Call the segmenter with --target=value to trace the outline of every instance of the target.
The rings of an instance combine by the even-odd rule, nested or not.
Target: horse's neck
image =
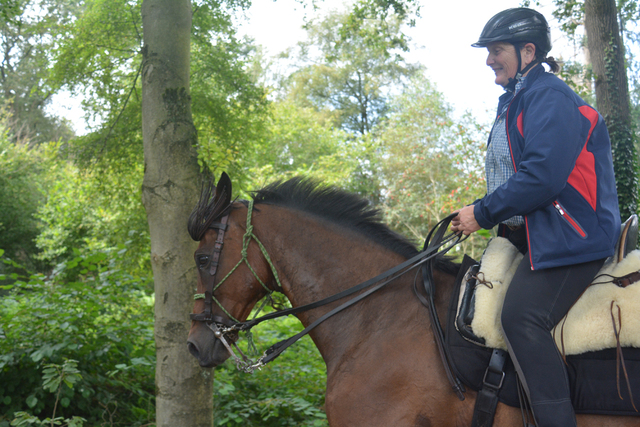
[[[317,220],[305,214],[280,208],[276,215],[269,215],[265,229],[270,236],[264,241],[278,271],[284,291],[294,307],[318,301],[371,278],[403,262],[405,258],[388,250],[356,232]],[[414,270],[360,302],[324,322],[313,331],[311,335],[326,361],[339,359],[341,354],[348,351],[350,347],[366,342],[374,334],[378,340],[381,335],[397,333],[398,324],[404,328],[419,327],[428,329],[428,313],[412,294],[411,285],[416,276]],[[335,303],[299,314],[300,321],[306,326],[330,310],[345,302],[346,298]]]
[[[266,229],[270,235],[263,244],[273,247],[269,252],[279,272],[286,295],[295,306],[306,304],[336,293],[370,278],[404,261],[403,257],[384,248],[358,233],[314,218],[305,213],[269,206],[269,209],[278,209],[277,213],[268,215],[266,227],[255,227],[261,231]]]

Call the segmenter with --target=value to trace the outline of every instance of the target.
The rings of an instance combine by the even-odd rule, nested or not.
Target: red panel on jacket
[[[591,124],[587,139],[577,160],[574,168],[567,181],[574,188],[586,199],[594,210],[596,209],[597,197],[597,179],[595,171],[595,161],[593,153],[587,151],[587,144],[590,138],[591,134],[597,123],[598,119],[598,114],[595,110],[588,106],[583,106],[578,108],[582,114],[589,120]]]

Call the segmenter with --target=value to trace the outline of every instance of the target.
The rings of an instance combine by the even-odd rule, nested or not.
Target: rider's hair
[[[540,62],[545,63],[549,65],[551,72],[556,73],[560,70],[560,66],[558,62],[556,61],[554,57],[551,56],[543,58]]]

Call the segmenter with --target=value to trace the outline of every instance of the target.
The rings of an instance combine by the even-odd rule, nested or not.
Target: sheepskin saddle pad
[[[640,271],[640,250],[633,250],[620,262],[607,262],[589,287],[552,332],[561,353],[565,355],[575,355],[609,348],[624,347],[640,347],[640,282],[622,286],[619,279]],[[456,322],[456,329],[467,339],[490,348],[507,349],[500,323],[500,316],[505,295],[511,280],[523,256],[506,238],[497,237],[491,240],[482,257],[480,267],[471,268],[462,284],[460,292]]]

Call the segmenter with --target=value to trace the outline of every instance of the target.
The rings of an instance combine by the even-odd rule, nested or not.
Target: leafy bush
[[[107,169],[98,167],[83,169],[61,158],[63,150],[56,149],[55,158],[51,163],[47,173],[48,187],[46,199],[38,209],[37,216],[41,224],[41,230],[36,240],[40,252],[37,258],[52,265],[75,258],[73,247],[83,252],[103,251],[121,244],[127,244],[128,256],[118,258],[119,267],[129,272],[141,274],[150,270],[148,227],[144,210],[140,202],[140,183],[142,179],[142,165],[116,166]]]
[[[87,425],[128,426],[141,426],[154,418],[154,373],[155,359],[153,335],[153,298],[146,293],[148,279],[132,276],[116,268],[127,253],[125,246],[113,250],[81,255],[57,266],[48,278],[38,274],[23,278],[13,273],[0,278],[13,280],[13,284],[2,286],[9,293],[0,300],[0,426],[7,427],[14,414],[21,411],[38,416],[52,414],[58,398],[43,390],[40,372],[46,364],[62,364],[65,359],[79,360],[77,368],[82,378],[75,385],[75,391],[68,387],[62,388],[59,397],[58,415],[62,417],[78,416],[87,419]],[[1,258],[7,269],[14,270],[19,266],[9,259]]]
[[[21,263],[27,264],[32,267],[38,264],[34,259],[37,252],[35,241],[39,231],[39,222],[36,217],[37,210],[44,200],[42,193],[43,160],[42,149],[31,149],[25,144],[15,144],[11,142],[6,123],[6,112],[0,107],[0,246],[14,259],[19,259]]]
[[[82,377],[77,369],[77,361],[73,360],[66,360],[62,365],[52,364],[45,365],[43,372],[43,388],[51,393],[56,393],[56,401],[54,407],[52,416],[41,420],[39,418],[22,411],[15,413],[15,419],[11,422],[11,426],[20,427],[38,426],[45,427],[62,424],[65,427],[82,427],[85,419],[81,417],[73,416],[67,419],[60,417],[55,417],[59,401],[64,406],[69,406],[69,399],[66,397],[60,399],[60,395],[64,384],[70,389],[73,389],[75,383],[82,379]],[[32,396],[26,401],[29,406],[37,404],[37,399]]]

